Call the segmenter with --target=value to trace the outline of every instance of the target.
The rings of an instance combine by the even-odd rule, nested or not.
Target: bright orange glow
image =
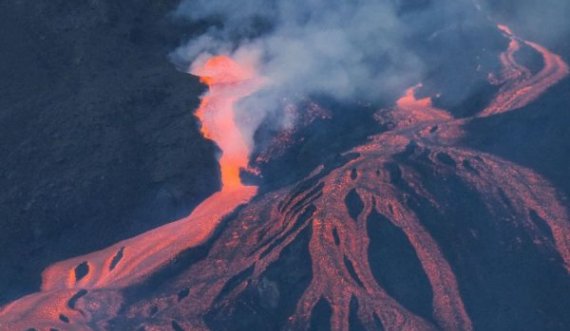
[[[234,120],[235,104],[242,98],[254,92],[260,85],[260,80],[255,78],[255,72],[252,66],[243,66],[225,56],[218,56],[210,59],[194,71],[209,87],[196,114],[201,122],[204,136],[215,141],[222,151],[220,159],[221,174],[223,187],[221,191],[214,194],[200,204],[188,217],[165,225],[96,252],[59,262],[48,267],[42,274],[42,283],[41,292],[26,296],[0,309],[0,325],[8,325],[13,329],[27,329],[23,325],[33,324],[40,327],[57,327],[62,330],[69,330],[69,324],[59,318],[60,314],[73,319],[75,330],[88,329],[87,324],[91,317],[84,309],[94,309],[84,307],[80,310],[70,307],[69,301],[81,291],[89,291],[99,289],[119,289],[139,282],[150,274],[171,261],[184,250],[204,243],[211,235],[223,218],[240,205],[248,202],[257,192],[257,187],[242,185],[239,175],[239,170],[248,166],[250,149]],[[97,308],[106,310],[113,315],[120,307],[120,298]],[[78,276],[78,269],[81,265],[86,269],[84,275]]]
[[[502,24],[498,24],[497,27],[500,30],[504,33],[509,36],[512,36],[513,34],[512,30],[507,26]]]
[[[239,64],[228,56],[221,55],[210,58],[202,65],[193,69],[193,74],[199,76],[201,81],[209,86],[209,90],[203,98],[200,106],[196,114],[202,124],[202,132],[205,137],[214,141],[223,152],[219,160],[223,190],[235,188],[241,185],[240,169],[248,168],[250,149],[234,119],[236,105],[242,98],[246,97],[258,89],[261,84],[261,79],[257,78],[254,68]]]
[[[430,97],[426,97],[421,99],[416,99],[415,93],[418,88],[422,86],[421,84],[408,88],[405,93],[401,98],[397,100],[396,105],[401,108],[414,109],[419,109],[428,108],[432,106],[432,102]]]
[[[253,68],[249,68],[240,65],[228,56],[220,55],[218,56],[214,56],[210,58],[201,66],[194,69],[194,73],[199,76],[201,82],[211,87],[215,85],[238,83],[251,79],[255,76]]]
[[[501,91],[486,109],[482,111],[481,116],[488,116],[521,108],[529,104],[535,100],[549,88],[558,82],[570,73],[569,67],[560,56],[551,52],[543,46],[530,41],[526,41],[517,37],[510,28],[499,23],[497,27],[506,37],[510,39],[508,49],[500,55],[500,61],[503,66],[502,77],[497,80],[493,75],[491,81],[498,84],[505,83],[501,87]],[[544,67],[537,73],[533,75],[527,68],[516,62],[515,55],[523,46],[529,47],[541,55],[544,61]]]
[[[473,330],[473,324],[463,301],[460,278],[456,277],[454,265],[441,242],[426,223],[419,202],[442,212],[434,220],[448,223],[435,229],[455,228],[455,208],[462,208],[460,199],[456,202],[451,194],[459,181],[474,194],[481,195],[481,205],[500,222],[504,221],[524,230],[544,252],[557,252],[570,274],[570,228],[568,213],[554,186],[532,170],[495,156],[457,144],[463,136],[463,126],[473,119],[514,110],[528,104],[568,73],[568,66],[559,57],[537,44],[517,38],[507,26],[498,25],[510,40],[509,47],[499,58],[505,69],[500,78],[492,82],[502,85],[490,106],[471,117],[458,119],[433,105],[431,97],[417,98],[416,93],[421,84],[409,88],[384,115],[394,124],[392,129],[371,136],[368,141],[344,154],[354,156],[344,164],[326,171],[323,163],[299,184],[269,192],[250,202],[257,189],[240,182],[239,170],[248,166],[251,143],[242,133],[235,120],[236,104],[264,85],[252,63],[218,55],[196,65],[191,72],[209,87],[196,113],[204,136],[214,141],[222,151],[220,158],[222,189],[205,200],[187,217],[92,253],[53,264],[43,272],[41,292],[26,296],[0,309],[0,330],[52,329],[65,330],[108,329],[109,323],[125,316],[137,323],[158,323],[142,327],[148,330],[172,330],[173,317],[192,315],[184,330],[207,330],[203,320],[221,302],[228,307],[243,293],[255,289],[261,295],[266,280],[267,269],[280,259],[284,250],[297,244],[296,238],[306,235],[311,277],[288,320],[291,329],[306,329],[316,306],[324,298],[331,306],[330,329],[349,330],[353,298],[361,304],[356,316],[371,325],[380,324],[388,330]],[[367,247],[373,242],[367,224],[378,222],[398,229],[415,253],[432,291],[432,318],[428,320],[406,308],[375,275]],[[187,270],[159,286],[167,289],[154,291],[152,299],[130,303],[122,295],[122,289],[141,281],[175,259],[181,252],[206,242],[224,217],[246,202],[244,208],[238,211],[202,259],[189,265],[181,265]],[[544,56],[544,68],[535,74],[517,62],[514,55],[525,44]],[[469,232],[478,240],[489,234],[474,227]],[[551,231],[552,237],[533,220],[533,213]],[[327,112],[311,107],[314,116],[327,117]],[[278,138],[284,145],[291,138],[288,132]],[[186,292],[184,302],[175,294],[183,287]],[[465,236],[458,230],[452,237],[462,241]],[[360,202],[351,207],[347,199],[351,196]],[[373,215],[383,216],[384,220],[370,220]],[[510,243],[507,231],[500,239]],[[457,228],[470,225],[459,220]],[[517,242],[524,243],[517,233]],[[303,252],[297,248],[292,253]]]

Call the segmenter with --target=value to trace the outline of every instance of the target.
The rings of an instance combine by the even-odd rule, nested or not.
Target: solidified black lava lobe
[[[432,319],[432,301],[433,297],[431,287],[415,251],[404,233],[387,218],[381,214],[374,212],[367,219],[368,234],[370,238],[370,244],[368,248],[369,260],[372,272],[378,281],[390,295],[411,311],[427,319]]]
[[[273,330],[282,329],[285,325],[289,316],[294,312],[296,304],[308,285],[311,278],[310,257],[308,253],[308,241],[311,235],[311,228],[306,228],[299,236],[282,251],[278,261],[270,265],[262,276],[263,282],[269,283],[268,287],[257,285],[252,285],[237,298],[227,297],[232,288],[251,277],[251,268],[227,282],[217,300],[216,307],[205,316],[206,323],[213,330],[233,330],[237,331],[260,330]]]

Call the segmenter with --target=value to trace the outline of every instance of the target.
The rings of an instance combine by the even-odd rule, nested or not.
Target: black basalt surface
[[[16,1],[9,0],[0,2],[0,92],[0,229],[0,304],[39,288],[41,270],[51,263],[98,249],[184,215],[197,203],[216,189],[217,171],[214,145],[201,139],[192,111],[198,104],[198,96],[203,89],[191,76],[176,70],[167,57],[189,29],[173,23],[167,16],[179,1]]]
[[[0,306],[39,289],[42,270],[54,262],[95,251],[188,214],[197,204],[220,187],[215,144],[202,138],[193,112],[205,87],[170,61],[167,55],[201,27],[177,21],[169,15],[180,0],[67,1],[63,0],[3,0],[0,9]],[[206,244],[185,251],[142,282],[121,290],[124,303],[109,329],[137,327],[155,319],[173,330],[186,330],[191,321],[215,330],[277,330],[297,326],[292,316],[315,275],[310,247],[326,242],[330,250],[343,246],[347,238],[342,228],[332,227],[329,240],[316,240],[312,225],[331,219],[315,219],[322,215],[314,204],[335,194],[318,182],[359,157],[360,153],[345,153],[375,134],[399,128],[395,124],[378,120],[378,108],[390,108],[397,95],[379,105],[334,101],[324,96],[309,96],[333,116],[316,120],[292,133],[294,143],[279,156],[260,165],[262,176],[250,179],[260,186],[258,200],[291,185],[289,198],[280,201],[279,212],[304,209],[287,230],[256,234],[257,242],[245,235],[236,239],[252,245],[227,252],[222,245],[231,242],[230,229],[250,234],[249,222],[262,229],[271,218],[268,213],[261,213],[258,220],[247,222],[236,217],[247,205],[228,216]],[[498,187],[495,215],[481,193],[467,185],[459,174],[460,168],[479,177],[475,159],[459,159],[442,151],[429,159],[430,149],[411,140],[406,149],[376,169],[376,176],[387,173],[386,185],[402,193],[400,203],[414,214],[441,251],[457,281],[458,291],[475,330],[566,330],[570,325],[570,280],[559,255],[533,244],[534,239],[515,221],[510,198]],[[440,7],[445,0],[394,1],[400,18],[419,25],[408,41],[425,65],[423,88],[417,89],[418,97],[434,96],[434,106],[443,108],[459,119],[473,116],[491,101],[501,86],[490,84],[487,73],[501,68],[497,57],[509,44],[492,22],[475,15],[475,8],[459,13],[455,22],[447,20],[455,8]],[[524,108],[466,122],[456,147],[496,156],[532,170],[553,184],[563,206],[570,207],[570,79],[566,78]],[[409,236],[391,216],[374,212],[365,224],[369,238],[365,246],[373,280],[406,309],[439,328],[433,301],[437,294]],[[213,255],[224,263],[243,252],[260,250],[259,261],[268,258],[280,245],[282,250],[260,274],[255,262],[227,279],[203,316],[194,316],[192,277],[186,273],[201,262],[212,261],[212,246],[226,254]],[[566,62],[570,61],[570,31],[548,39],[544,30],[536,32],[537,19],[525,26],[515,0],[481,1],[493,19],[505,20],[514,30],[560,54]],[[361,308],[370,303],[347,296],[349,330],[385,330],[380,317],[371,312],[367,317]],[[318,297],[305,322],[309,330],[330,330],[335,308],[330,298]],[[361,223],[359,216],[367,207],[362,190],[352,189],[344,198],[351,226]],[[363,289],[366,282],[355,258],[343,252],[335,266],[347,269],[347,279]],[[553,230],[531,207],[527,212],[537,233],[553,241]],[[528,48],[517,54],[517,59],[535,73],[544,63]],[[74,310],[97,290],[78,289],[66,305]],[[255,136],[260,141],[275,133],[271,123],[264,123]],[[89,272],[88,261],[77,265],[72,276],[82,280]],[[417,182],[430,193],[429,199],[415,191],[409,173],[417,174]],[[122,247],[110,262],[110,269],[124,263]],[[355,167],[346,174],[351,181],[366,177]],[[436,22],[416,22],[426,10]],[[68,314],[54,315],[63,323],[73,322]],[[436,136],[445,123],[437,124],[429,131]],[[554,32],[557,24],[546,22],[544,29]],[[169,298],[168,305],[163,304],[155,298]],[[533,0],[520,0],[526,9]],[[439,210],[430,199],[442,203]],[[308,174],[322,165],[312,178]],[[557,0],[546,0],[547,7]]]

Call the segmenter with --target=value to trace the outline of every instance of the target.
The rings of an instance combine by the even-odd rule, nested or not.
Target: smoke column
[[[174,52],[171,59],[176,63],[194,68],[213,56],[222,55],[235,59],[246,58],[258,58],[257,68],[260,74],[270,82],[257,92],[244,99],[236,108],[236,117],[242,133],[251,144],[250,138],[266,116],[280,111],[283,107],[283,102],[294,103],[300,99],[317,95],[331,96],[341,101],[356,100],[375,102],[388,95],[396,96],[405,88],[418,81],[423,71],[421,61],[405,44],[411,28],[398,17],[394,3],[390,1],[363,0],[350,2],[317,0],[307,1],[270,1],[250,0],[238,2],[225,0],[213,1],[183,1],[176,12],[177,16],[196,22],[208,22],[209,27],[204,33],[193,38],[185,45]]]

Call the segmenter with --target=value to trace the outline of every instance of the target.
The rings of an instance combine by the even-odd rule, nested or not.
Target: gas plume
[[[472,117],[458,119],[418,94],[420,83],[406,89],[390,109],[383,109],[394,128],[371,136],[368,141],[343,154],[344,162],[329,169],[323,164],[299,183],[254,197],[258,189],[241,184],[239,169],[247,167],[251,141],[251,125],[237,128],[234,116],[240,100],[249,96],[254,101],[243,104],[244,118],[254,117],[261,108],[245,108],[268,100],[255,93],[266,86],[265,96],[278,96],[282,91],[274,86],[287,86],[297,78],[278,80],[263,49],[247,45],[215,54],[197,53],[190,71],[209,87],[197,112],[204,135],[219,144],[223,189],[206,199],[189,216],[98,251],[53,264],[42,273],[42,289],[0,308],[0,328],[8,330],[43,329],[76,330],[134,329],[163,330],[200,330],[233,327],[234,321],[268,316],[287,329],[308,329],[322,302],[330,308],[329,329],[346,330],[361,324],[364,329],[408,330],[451,330],[498,329],[486,311],[494,311],[495,295],[486,298],[487,287],[505,294],[518,287],[499,288],[503,283],[518,284],[518,279],[505,278],[504,262],[518,261],[512,273],[532,267],[519,267],[520,258],[567,277],[570,270],[570,229],[565,201],[552,184],[530,169],[459,144],[466,122],[522,109],[570,73],[562,58],[536,43],[521,38],[506,25],[495,27],[511,42],[499,56],[502,71],[489,77],[490,83],[501,85],[490,104]],[[401,249],[395,259],[417,261],[418,270],[395,266],[414,277],[400,280],[426,293],[402,292],[386,281],[378,270],[377,253],[393,246],[399,235],[412,253],[403,259]],[[158,285],[149,280],[152,291],[129,298],[127,292],[169,264],[173,267],[188,249],[206,243],[220,222],[231,214],[231,220],[203,257],[186,264],[187,270],[175,272]],[[535,73],[517,61],[516,54],[521,47],[530,47],[542,57],[543,68]],[[311,270],[288,276],[282,289],[269,270],[305,269]],[[311,93],[334,93],[308,80],[285,90],[292,92],[309,85]],[[288,251],[307,266],[274,268],[275,264],[288,259]],[[377,246],[379,229],[387,229],[390,239]],[[238,17],[256,12],[247,1]],[[282,309],[290,291],[293,310]],[[249,314],[237,309],[245,303]],[[308,68],[307,77],[320,71]],[[300,241],[306,247],[292,246]],[[309,7],[321,2],[309,1]],[[361,92],[351,91],[353,98]],[[391,269],[390,263],[380,268]],[[492,309],[479,309],[488,304]]]
[[[402,91],[433,74],[433,68],[455,66],[457,70],[440,70],[458,75],[446,80],[452,81],[463,77],[458,68],[471,68],[472,63],[462,57],[469,47],[486,47],[469,45],[463,33],[484,27],[494,31],[494,26],[485,15],[478,11],[472,0],[418,0],[408,1],[386,0],[329,1],[323,0],[268,0],[248,0],[237,2],[229,0],[210,1],[202,0],[183,0],[175,12],[177,18],[194,22],[199,31],[171,55],[173,62],[191,72],[193,67],[213,56],[223,55],[239,60],[244,58],[255,59],[256,69],[267,81],[263,88],[240,101],[235,110],[235,119],[251,150],[254,133],[263,121],[271,115],[272,125],[287,127],[295,122],[283,115],[283,108],[307,98],[322,96],[344,102],[360,102],[371,104],[392,103]],[[463,79],[463,83],[450,94],[456,104],[467,97],[476,86],[476,79]],[[443,42],[454,54],[442,57],[439,51],[436,56],[427,52]],[[276,119],[281,119],[281,123],[274,123]]]
[[[192,67],[212,56],[225,55],[239,60],[244,57],[257,58],[258,70],[269,81],[264,88],[242,101],[236,110],[236,117],[245,136],[251,137],[266,116],[283,108],[284,103],[290,104],[308,96],[322,95],[331,96],[341,101],[348,100],[378,101],[381,97],[391,94],[396,95],[406,87],[417,81],[423,72],[421,60],[405,46],[406,36],[410,35],[410,27],[398,17],[397,8],[392,1],[361,0],[352,2],[316,0],[271,1],[249,0],[237,2],[225,0],[213,1],[183,1],[177,10],[176,15],[198,22],[206,22],[211,25],[204,33],[193,38],[184,46],[179,48],[172,56],[173,61],[184,66],[193,63]]]
[[[570,20],[567,19],[570,14],[570,2],[557,0],[544,0],[540,1],[532,0],[520,0],[516,1],[496,0],[476,0],[486,11],[495,13],[496,18],[512,26],[520,33],[530,39],[542,41],[546,45],[555,49],[567,47],[567,41],[570,37]]]

